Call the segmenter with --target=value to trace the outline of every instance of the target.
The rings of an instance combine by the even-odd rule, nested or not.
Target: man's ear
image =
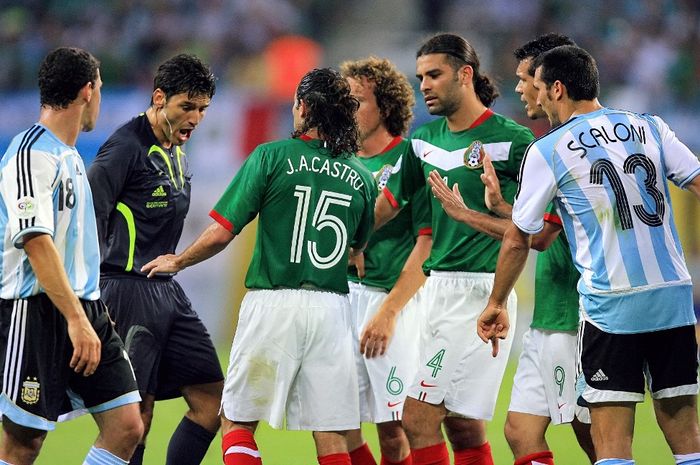
[[[162,89],[158,88],[153,91],[152,96],[153,105],[158,109],[160,109],[164,108],[165,104],[165,94]]]
[[[80,98],[86,102],[84,103],[88,103],[91,101],[94,90],[94,83],[92,82],[87,82],[81,89],[79,93]]]
[[[568,96],[568,94],[567,90],[565,86],[561,81],[557,80],[552,84],[553,95],[555,100],[562,100]]]
[[[458,72],[460,77],[461,78],[463,83],[469,83],[473,82],[473,76],[474,72],[472,66],[470,65],[465,65],[460,68]]]
[[[304,118],[306,117],[307,107],[304,101],[304,100],[301,99],[297,101],[297,108],[301,117]]]

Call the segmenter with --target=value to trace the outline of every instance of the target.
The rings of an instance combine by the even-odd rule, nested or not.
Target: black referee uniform
[[[101,292],[104,300],[129,353],[141,393],[154,394],[157,400],[180,397],[180,387],[222,381],[223,376],[211,338],[180,286],[170,275],[148,279],[140,270],[143,265],[160,255],[174,253],[183,229],[184,220],[189,208],[191,188],[187,157],[180,147],[165,148],[160,145],[145,114],[141,114],[118,129],[100,148],[96,158],[87,171],[94,199],[101,253]]]

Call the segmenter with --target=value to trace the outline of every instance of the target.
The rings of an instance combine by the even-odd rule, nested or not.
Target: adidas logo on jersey
[[[602,381],[606,381],[609,379],[602,370],[603,369],[599,369],[591,378],[591,381],[595,381],[598,382]]]
[[[167,196],[167,195],[163,187],[164,186],[158,186],[152,193],[152,197],[160,197]]]

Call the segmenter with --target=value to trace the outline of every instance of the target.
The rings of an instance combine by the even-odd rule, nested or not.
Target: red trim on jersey
[[[494,114],[494,113],[491,109],[487,108],[482,115],[477,118],[469,127],[468,129],[473,129],[478,126],[484,122]]]
[[[562,220],[558,216],[558,215],[551,213],[545,213],[544,216],[544,221],[547,222],[559,225],[559,226],[563,226]]]
[[[396,146],[403,140],[401,136],[395,136],[390,142],[380,153],[381,154],[388,152]]]
[[[387,187],[385,187],[382,191],[385,196],[389,201],[392,207],[396,209],[397,208],[399,208],[399,205],[392,193],[389,191]]]
[[[233,233],[234,227],[234,225],[221,215],[217,212],[215,210],[211,210],[209,214],[209,216],[226,229],[230,232]]]
[[[311,137],[306,134],[303,134],[299,136],[299,139],[305,141],[310,141],[315,139]]]
[[[419,229],[418,234],[419,236],[426,235],[432,235],[432,227],[427,227]]]

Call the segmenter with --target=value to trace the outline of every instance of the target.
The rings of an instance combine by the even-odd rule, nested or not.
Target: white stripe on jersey
[[[3,377],[3,392],[15,403],[19,392],[21,370],[23,358],[23,352],[26,330],[27,308],[28,302],[23,299],[14,301],[9,331]]]
[[[460,167],[464,165],[464,156],[467,148],[461,148],[453,151],[449,151],[429,143],[420,139],[411,139],[414,155],[424,162],[437,168],[447,171]],[[512,142],[483,143],[483,148],[486,154],[494,161],[508,161]]]

